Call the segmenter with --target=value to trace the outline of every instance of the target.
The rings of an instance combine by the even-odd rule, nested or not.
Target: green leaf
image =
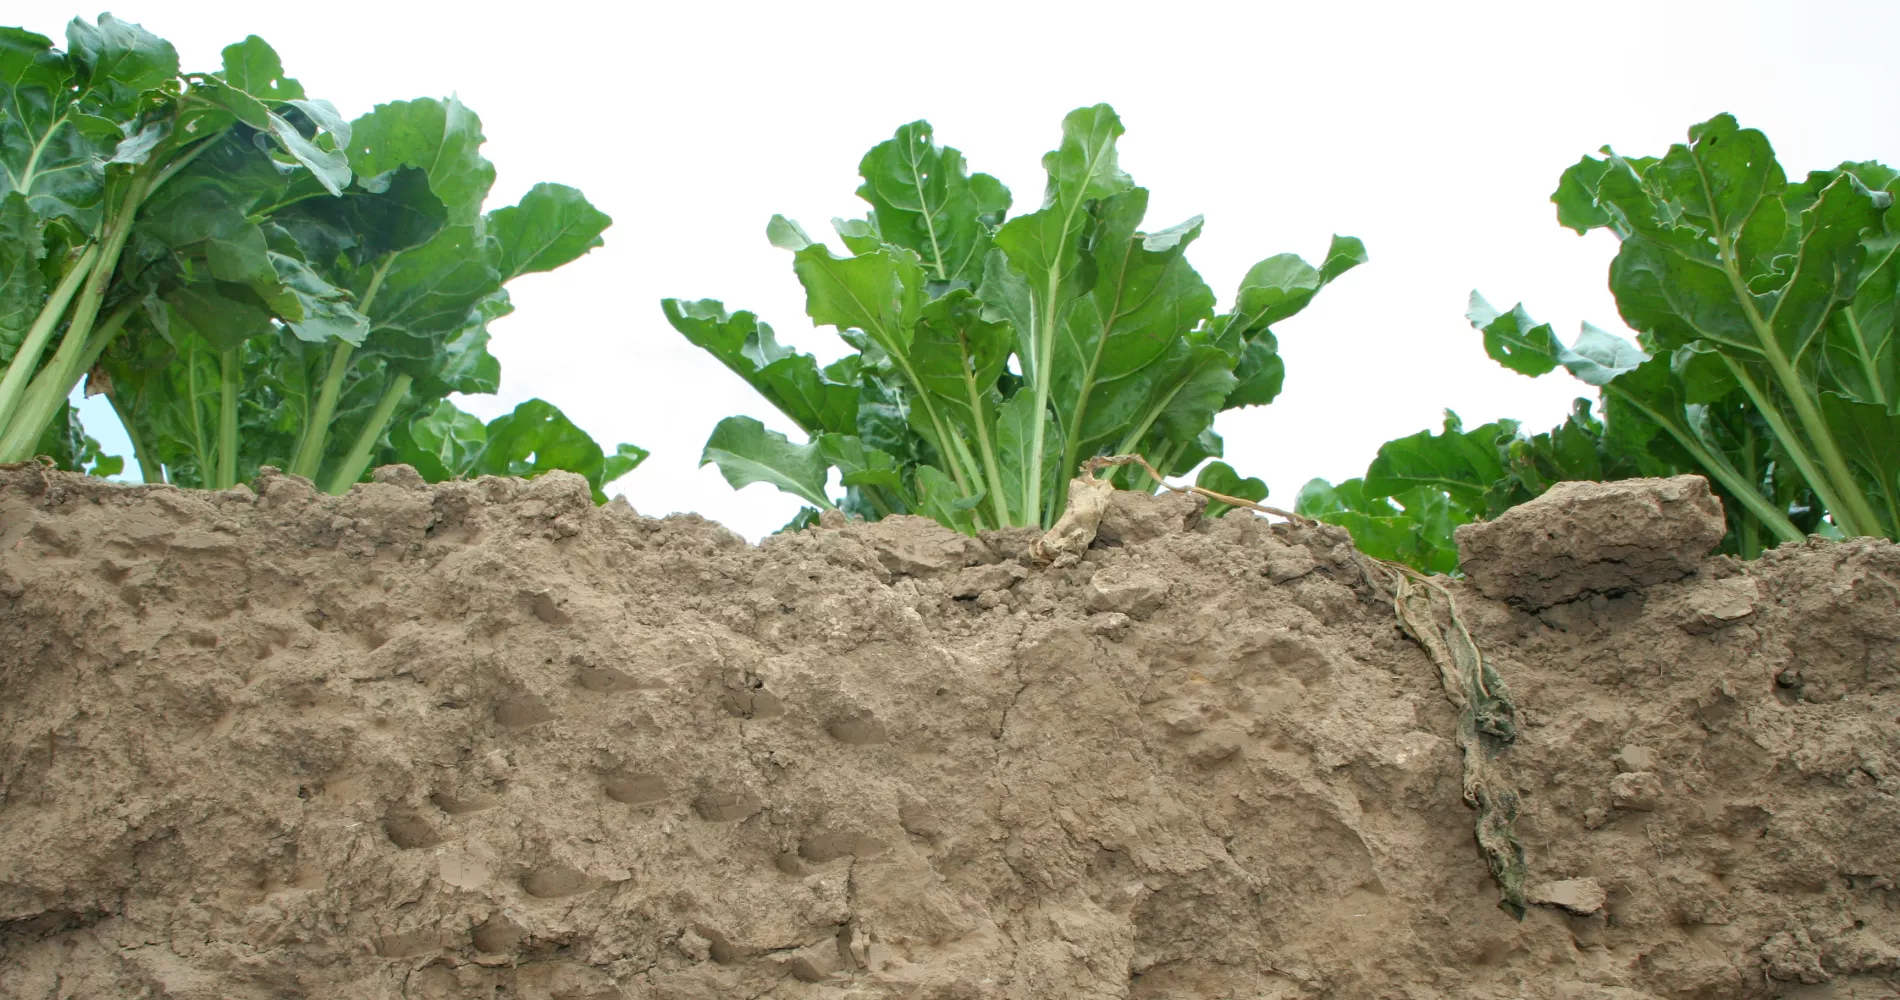
[[[129,113],[102,119],[93,114],[109,96],[76,85],[76,66],[53,48],[51,39],[19,28],[0,28],[0,112],[0,196],[18,193],[25,196],[32,211],[42,219],[66,215],[88,231],[94,227],[103,193],[104,174],[100,167],[123,136],[112,122],[131,118]]]
[[[382,464],[408,463],[428,482],[440,482],[466,476],[486,443],[486,427],[480,419],[459,409],[447,400],[439,400],[432,407],[418,412],[410,420],[398,422],[389,433],[389,447]]]
[[[590,250],[603,245],[601,234],[611,223],[611,218],[594,208],[576,188],[542,182],[530,190],[517,205],[496,210],[488,215],[488,232],[500,245],[499,269],[504,283],[522,274],[549,271],[579,258]]]
[[[716,464],[729,484],[736,489],[755,483],[767,483],[824,509],[835,507],[825,494],[828,468],[817,444],[793,444],[781,433],[766,429],[762,423],[750,417],[729,417],[719,423],[708,440],[699,465]]]
[[[894,357],[907,356],[911,334],[924,301],[923,272],[915,254],[895,247],[844,259],[835,255],[822,244],[812,244],[795,253],[794,268],[807,293],[807,313],[816,324],[834,326],[842,332],[861,330]]]
[[[124,457],[105,455],[100,443],[85,432],[77,408],[65,403],[34,449],[34,455],[51,458],[56,468],[98,477],[109,477],[120,474],[124,468]]]
[[[1885,523],[1881,527],[1891,537],[1900,526],[1900,417],[1889,413],[1883,406],[1853,400],[1839,393],[1822,392],[1820,402],[1825,418],[1855,469],[1863,479],[1861,486],[1875,502],[1874,507]]]
[[[1242,478],[1228,463],[1215,461],[1205,466],[1196,478],[1196,486],[1228,496],[1260,503],[1268,497],[1268,487],[1264,481],[1255,477]],[[1232,505],[1209,498],[1205,516],[1218,517],[1233,509]]]
[[[561,470],[578,473],[588,479],[596,503],[606,502],[601,490],[609,464],[600,446],[570,421],[559,409],[541,400],[531,399],[486,425],[485,444],[468,469],[470,475],[494,474],[530,478],[550,471]],[[640,450],[623,444],[613,465],[622,474],[646,454]]]
[[[1486,354],[1509,370],[1533,377],[1539,376],[1553,369],[1563,348],[1548,324],[1536,324],[1520,303],[1509,313],[1501,314],[1474,290],[1471,294],[1466,316],[1471,325],[1482,333]]]
[[[180,319],[219,352],[235,348],[248,339],[269,333],[271,316],[266,309],[245,297],[243,290],[215,282],[202,282],[179,286],[167,292],[163,298]]]
[[[1268,405],[1276,399],[1284,386],[1285,364],[1277,349],[1277,339],[1271,331],[1262,331],[1247,343],[1234,369],[1235,386],[1223,404],[1222,409]]]
[[[1323,283],[1329,283],[1353,268],[1368,261],[1369,257],[1362,241],[1357,238],[1334,235],[1325,261],[1320,270]]]
[[[24,195],[16,190],[0,198],[0,362],[10,361],[41,309],[44,297],[44,279],[39,266],[45,249],[37,220]]]
[[[289,101],[306,97],[300,82],[285,76],[280,57],[270,45],[257,35],[250,35],[241,42],[227,46],[222,52],[223,78],[230,86],[264,101]]]
[[[487,349],[490,338],[487,324],[513,312],[513,307],[507,292],[504,288],[480,300],[469,314],[462,329],[450,337],[442,346],[439,365],[417,379],[414,394],[423,399],[435,399],[452,393],[485,394],[498,392],[500,379],[500,364]]]
[[[828,433],[819,436],[816,442],[824,462],[839,469],[843,486],[877,486],[903,493],[904,485],[901,471],[892,456],[878,449],[866,446],[862,440],[852,435]]]
[[[1561,225],[1582,234],[1590,230],[1610,226],[1613,217],[1597,204],[1597,189],[1602,176],[1611,168],[1608,160],[1585,156],[1563,173],[1557,189],[1549,198],[1557,207],[1558,220]]]
[[[1401,505],[1366,496],[1362,480],[1352,479],[1335,486],[1316,478],[1302,487],[1295,505],[1295,512],[1346,528],[1359,551],[1378,559],[1404,563],[1426,573],[1449,573],[1456,569],[1457,557],[1453,531],[1464,520],[1441,492],[1419,487],[1401,494]]]
[[[983,305],[969,290],[959,288],[922,306],[914,328],[906,360],[920,390],[931,395],[937,406],[949,414],[973,448],[979,423],[988,429],[996,400],[994,388],[1007,363],[1013,332],[1007,324],[985,319]]]
[[[1099,221],[1089,236],[1089,258],[1097,275],[1092,289],[1071,309],[1056,338],[1051,398],[1061,428],[1069,441],[1070,465],[1123,436],[1155,394],[1157,372],[1144,371],[1164,363],[1186,335],[1213,317],[1214,293],[1186,261],[1185,252],[1200,232],[1200,217],[1151,236],[1138,231],[1148,204],[1148,191],[1136,188],[1101,202],[1097,213]]]
[[[373,331],[364,345],[385,356],[427,363],[439,357],[443,343],[462,330],[472,309],[501,288],[500,276],[494,264],[498,252],[493,240],[474,227],[454,227],[444,230],[424,246],[400,254],[390,266],[368,311]]]
[[[917,512],[936,520],[941,524],[968,535],[974,535],[976,531],[973,500],[981,498],[964,498],[951,478],[934,466],[927,465],[916,468],[916,484]]]
[[[1851,301],[1856,297],[1865,250],[1861,242],[1862,231],[1881,226],[1881,213],[1870,193],[1852,174],[1843,174],[1824,189],[1818,201],[1800,217],[1802,236],[1791,276],[1775,297],[1767,319],[1787,355],[1799,359],[1811,346],[1838,305]]]
[[[75,103],[89,113],[119,120],[131,119],[143,94],[177,78],[179,71],[178,55],[171,44],[145,31],[141,26],[102,13],[94,26],[76,18],[67,26],[68,53],[80,94]]]
[[[1505,419],[1465,432],[1456,415],[1447,410],[1443,431],[1436,435],[1427,431],[1388,442],[1380,448],[1365,477],[1365,491],[1369,497],[1390,497],[1421,486],[1449,494],[1458,505],[1474,513],[1483,512],[1485,491],[1505,473],[1500,453],[1500,443],[1516,438],[1517,422]]]
[[[1575,347],[1559,351],[1558,360],[1574,376],[1589,385],[1601,387],[1648,361],[1650,356],[1626,340],[1602,330],[1586,322],[1582,324],[1581,334]]]
[[[961,153],[954,149],[936,147],[929,123],[920,121],[901,126],[893,138],[873,148],[861,161],[859,171],[864,180],[857,193],[873,207],[871,224],[882,241],[916,251],[931,279],[943,283],[961,281],[974,284],[980,277],[992,230],[1000,223],[1011,202],[1007,189],[992,176],[968,173]],[[850,238],[863,238],[869,234],[854,230]]]
[[[430,189],[447,208],[449,226],[473,226],[495,177],[494,166],[479,153],[484,140],[479,118],[453,97],[441,101],[424,98],[379,105],[369,114],[354,120],[348,151],[349,164],[360,177],[375,178],[399,167],[414,167],[426,172]]]
[[[1021,524],[1026,518],[1021,503],[1025,480],[1030,469],[1035,427],[1038,420],[1043,421],[1045,440],[1057,440],[1054,417],[1046,411],[1037,411],[1033,394],[1019,391],[1000,406],[997,419],[997,444],[1004,500],[1014,521]],[[1046,448],[1043,453],[1040,479],[1046,492],[1052,492],[1056,483],[1077,474],[1078,469],[1061,469],[1061,448]]]
[[[618,444],[614,453],[604,457],[600,482],[603,487],[617,480],[635,469],[651,455],[650,451],[628,443]]]
[[[334,338],[360,347],[369,332],[369,320],[354,308],[352,296],[324,280],[301,261],[283,254],[270,252],[268,259],[278,283],[279,293],[266,300],[300,339],[321,344]]]
[[[838,382],[825,377],[812,356],[795,352],[777,343],[772,328],[747,311],[729,314],[717,300],[686,301],[666,298],[661,305],[669,323],[692,343],[706,350],[750,384],[810,436],[821,432],[848,433],[856,431],[859,389],[855,384]]]
[[[1059,207],[1066,212],[1088,200],[1108,198],[1134,187],[1132,179],[1119,168],[1116,142],[1124,131],[1119,118],[1108,104],[1098,104],[1091,107],[1078,109],[1065,116],[1059,148],[1043,156],[1042,165],[1048,178],[1044,208]]]

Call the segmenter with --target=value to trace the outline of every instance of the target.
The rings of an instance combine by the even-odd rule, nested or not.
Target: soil
[[[1750,564],[1706,556],[1708,494],[1639,482],[1515,512],[1532,545],[1492,544],[1490,590],[1449,582],[1470,631],[1516,699],[1519,739],[1489,765],[1515,787],[1531,905],[1520,921],[1501,902],[1462,793],[1458,710],[1341,531],[1231,515],[1205,520],[1198,500],[1114,495],[1091,524],[1046,545],[1029,530],[963,537],[916,518],[821,526],[754,545],[699,517],[643,518],[621,501],[596,509],[578,476],[425,485],[398,467],[338,498],[279,474],[221,493],[129,486],[18,467],[0,471],[0,996],[46,998],[968,998],[1847,998],[1900,993],[1900,552],[1877,540],[1787,545]],[[1664,493],[1682,516],[1633,515],[1598,557],[1577,555],[1607,509],[1650,510]]]

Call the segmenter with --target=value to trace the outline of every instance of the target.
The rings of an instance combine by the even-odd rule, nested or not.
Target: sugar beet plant
[[[1440,435],[1424,433],[1385,444],[1365,477],[1334,487],[1317,480],[1302,493],[1302,510],[1347,525],[1367,550],[1441,570],[1456,564],[1450,528],[1461,521],[1493,515],[1562,481],[1699,473],[1724,497],[1731,529],[1724,547],[1745,557],[1816,531],[1900,538],[1900,350],[1895,349],[1900,237],[1900,173],[1874,162],[1850,163],[1789,182],[1764,135],[1722,115],[1696,126],[1662,157],[1587,156],[1564,173],[1554,197],[1560,223],[1580,233],[1607,228],[1622,241],[1608,278],[1622,318],[1639,336],[1635,344],[1585,324],[1579,340],[1567,346],[1521,307],[1501,314],[1474,293],[1469,317],[1491,358],[1532,378],[1560,367],[1600,392],[1603,416],[1598,420],[1583,399],[1569,421],[1547,434],[1526,437],[1508,420],[1465,432],[1452,419]]]
[[[715,463],[734,488],[765,481],[808,502],[796,525],[834,507],[872,520],[895,513],[922,513],[958,530],[1051,524],[1065,504],[1069,479],[1083,460],[1102,453],[1141,453],[1165,476],[1186,473],[1223,450],[1211,424],[1220,410],[1272,402],[1285,373],[1271,326],[1301,311],[1321,288],[1366,258],[1359,240],[1337,236],[1319,268],[1289,253],[1265,259],[1247,272],[1231,310],[1217,313],[1215,295],[1188,263],[1184,253],[1201,232],[1201,217],[1151,232],[1143,229],[1149,194],[1118,167],[1116,144],[1124,129],[1111,108],[1098,104],[1066,116],[1059,147],[1043,158],[1048,183],[1039,209],[1010,217],[1011,194],[992,176],[969,172],[959,151],[937,145],[927,122],[907,124],[861,159],[859,195],[872,206],[866,218],[832,223],[849,255],[839,255],[782,216],[772,219],[766,235],[791,255],[813,321],[836,328],[855,352],[826,367],[779,344],[771,328],[750,312],[730,312],[717,300],[665,300],[663,310],[675,328],[751,384],[808,436],[798,443],[748,417],[727,417],[712,432],[701,463]],[[1264,499],[1265,486],[1216,461],[1201,472],[1201,483],[1227,495]],[[1123,469],[1121,485],[1152,490],[1156,483]],[[836,500],[826,490],[834,468],[846,492]]]
[[[553,467],[582,472],[599,488],[645,454],[626,444],[609,456],[553,408],[537,400],[487,426],[454,408],[447,395],[497,391],[500,365],[487,350],[487,323],[511,311],[504,285],[518,275],[560,267],[598,245],[609,220],[572,188],[540,184],[514,206],[481,212],[494,176],[476,115],[454,99],[390,102],[351,122],[285,75],[276,53],[255,35],[225,49],[219,72],[181,74],[173,47],[142,29],[104,14],[95,25],[73,21],[65,53],[31,31],[0,28],[0,359],[0,462],[41,454],[106,471],[69,412],[66,399],[84,377],[91,393],[104,392],[125,425],[146,480],[225,488],[271,463],[341,493],[378,461],[409,461],[433,479],[484,472],[527,474]]]

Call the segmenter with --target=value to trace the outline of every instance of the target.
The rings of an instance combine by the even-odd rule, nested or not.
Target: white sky
[[[1018,210],[1036,208],[1043,187],[1039,164],[1070,108],[1107,100],[1123,116],[1122,165],[1152,192],[1150,230],[1204,212],[1208,225],[1189,257],[1228,306],[1239,278],[1256,259],[1289,250],[1316,261],[1334,232],[1362,237],[1372,257],[1279,329],[1288,387],[1275,405],[1222,415],[1229,462],[1270,482],[1271,501],[1289,504],[1305,479],[1360,475],[1382,441],[1437,425],[1446,406],[1473,424],[1512,415],[1537,431],[1559,422],[1581,387],[1559,372],[1533,382],[1491,363],[1461,313],[1473,287],[1503,309],[1520,300],[1569,340],[1582,319],[1621,331],[1604,279],[1615,241],[1558,228],[1548,197],[1564,167],[1606,142],[1630,153],[1660,153],[1693,123],[1725,110],[1769,134],[1791,175],[1857,158],[1900,162],[1900,63],[1888,57],[1900,20],[1900,3],[1285,4],[1042,3],[478,4],[331,1],[322,5],[127,0],[113,10],[174,42],[187,70],[215,68],[221,46],[256,32],[281,52],[288,72],[352,118],[381,101],[456,93],[482,116],[499,177],[491,205],[510,203],[539,180],[574,184],[617,220],[603,249],[564,269],[511,284],[518,312],[494,327],[503,391],[461,404],[488,419],[535,395],[551,400],[602,443],[638,442],[654,456],[615,487],[645,514],[695,510],[754,538],[783,524],[799,503],[759,484],[737,494],[697,458],[716,420],[740,412],[793,431],[768,403],[663,322],[661,297],[715,297],[773,322],[783,340],[829,361],[845,351],[833,332],[810,327],[788,255],[765,242],[765,221],[779,211],[824,234],[832,216],[858,217],[856,163],[866,149],[917,117],[1012,189]],[[14,0],[0,17],[61,40],[70,5]],[[131,458],[109,410],[94,401],[87,428]]]

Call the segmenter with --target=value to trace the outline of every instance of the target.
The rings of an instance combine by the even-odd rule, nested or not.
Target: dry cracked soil
[[[398,466],[336,498],[282,474],[219,493],[105,483],[31,467],[0,470],[0,996],[28,998],[918,998],[1874,998],[1900,995],[1900,558],[1886,541],[1809,541],[1746,563],[1707,555],[1721,512],[1698,479],[1576,486],[1465,532],[1469,579],[1446,584],[1518,706],[1519,740],[1491,762],[1516,790],[1531,905],[1520,920],[1501,905],[1462,793],[1458,710],[1342,531],[1235,514],[1206,519],[1198,499],[1115,495],[1088,545],[1046,562],[1028,530],[963,537],[916,518],[823,525],[753,545],[699,517],[643,518],[620,501],[598,509],[572,475],[425,485]]]

